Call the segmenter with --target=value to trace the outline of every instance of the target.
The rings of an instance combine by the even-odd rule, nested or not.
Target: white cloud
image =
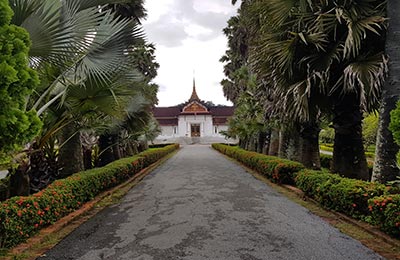
[[[156,57],[161,66],[155,80],[160,86],[160,91],[158,97],[160,106],[172,106],[187,101],[192,91],[192,84],[193,70],[196,70],[196,89],[200,98],[207,101],[212,101],[217,104],[230,104],[223,95],[222,88],[219,83],[223,78],[223,65],[218,61],[226,49],[226,39],[221,30],[226,26],[226,22],[236,11],[236,7],[232,7],[229,0],[173,0],[163,1],[161,5],[159,0],[147,0],[144,5],[148,11],[149,18],[144,25],[149,41],[156,44]]]

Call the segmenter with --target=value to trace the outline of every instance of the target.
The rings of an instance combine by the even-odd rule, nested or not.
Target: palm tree
[[[389,130],[390,117],[390,113],[396,106],[396,102],[398,102],[400,93],[398,85],[399,85],[398,75],[400,75],[400,67],[398,66],[399,58],[398,44],[400,39],[398,31],[400,27],[400,22],[396,18],[400,11],[400,2],[393,0],[387,0],[387,15],[389,18],[389,24],[386,41],[385,51],[389,58],[389,75],[383,88],[382,99],[380,108],[378,133],[377,135],[376,152],[372,180],[384,183],[395,180],[400,176],[400,172],[397,166],[396,154],[399,152],[399,146],[394,142],[392,134]]]
[[[103,129],[117,119],[121,121],[128,116],[126,108],[134,96],[140,93],[139,85],[143,78],[135,67],[135,60],[133,55],[135,43],[144,43],[143,34],[137,22],[132,20],[116,18],[111,10],[105,11],[104,4],[115,4],[122,1],[87,0],[83,1],[75,0],[58,2],[33,0],[29,1],[10,0],[15,13],[13,22],[23,27],[30,33],[32,40],[32,47],[30,53],[31,64],[41,75],[42,83],[37,92],[30,97],[30,105],[37,110],[45,124],[44,130],[35,142],[35,149],[42,150],[48,142],[53,142],[52,148],[57,144],[60,148],[61,161],[68,162],[64,164],[64,170],[66,175],[83,168],[79,130],[85,128],[100,125]],[[68,167],[74,165],[79,166],[75,168]]]
[[[333,170],[349,177],[368,179],[365,156],[362,144],[361,123],[363,110],[370,111],[377,107],[386,67],[385,59],[382,53],[382,35],[384,31],[384,9],[380,1],[369,1],[336,3],[328,2],[261,0],[252,2],[253,16],[257,21],[252,24],[262,24],[261,28],[253,28],[257,33],[257,42],[250,52],[251,64],[258,76],[273,83],[272,88],[276,95],[275,106],[282,118],[296,120],[317,127],[320,114],[333,114],[333,123],[336,133]],[[312,136],[317,140],[319,128],[313,127]]]

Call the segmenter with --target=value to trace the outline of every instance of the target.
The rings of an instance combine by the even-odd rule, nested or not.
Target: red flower
[[[20,209],[17,213],[17,214],[20,218],[22,215],[22,211]]]
[[[352,205],[353,208],[357,207],[357,206],[354,202]]]

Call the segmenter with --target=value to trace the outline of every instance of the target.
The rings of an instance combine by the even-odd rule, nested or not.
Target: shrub
[[[363,219],[369,215],[368,200],[375,197],[387,194],[387,189],[385,185],[377,183],[366,182],[364,181],[340,177],[339,175],[321,171],[303,170],[297,174],[295,181],[297,187],[304,191],[306,195],[313,198],[325,207],[341,212],[359,219]]]
[[[384,196],[373,198],[369,200],[369,209],[371,214],[370,223],[377,225],[385,232],[398,238],[400,238],[400,194],[395,194],[397,195],[392,195]]]
[[[320,157],[320,159],[321,167],[324,168],[330,169],[331,168],[332,160],[332,155],[322,154],[321,152]]]
[[[163,148],[150,149],[131,158],[125,158],[111,163],[101,168],[93,169],[75,174],[65,179],[56,181],[40,192],[27,197],[14,197],[3,202],[0,206],[0,247],[10,248],[24,241],[44,227],[55,222],[68,214],[81,207],[82,204],[89,201],[102,192],[119,184],[136,174],[142,169],[146,167],[178,148],[180,145],[170,145]]]
[[[213,144],[212,147],[222,153],[239,161],[248,167],[267,177],[273,181],[279,183],[294,184],[294,177],[295,173],[299,171],[305,167],[301,163],[295,162],[288,160],[282,159],[278,157],[270,156],[265,155],[254,152],[250,152],[237,147],[220,144]]]

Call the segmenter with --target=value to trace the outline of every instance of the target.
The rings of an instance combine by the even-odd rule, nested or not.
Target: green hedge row
[[[359,219],[365,219],[370,213],[368,206],[368,200],[377,196],[387,194],[387,187],[383,184],[367,182],[363,181],[340,177],[339,175],[320,171],[304,170],[298,173],[295,180],[296,186],[302,190],[306,195],[313,198],[325,207],[338,211]]]
[[[247,151],[235,146],[229,146],[222,144],[212,144],[212,147],[220,152],[241,162],[248,167],[255,170],[261,174],[267,177],[273,181],[277,183],[294,184],[294,174],[300,170],[305,168],[301,163],[295,162],[288,160],[282,159],[278,157],[270,156],[265,155],[254,152]]]
[[[400,238],[400,194],[395,194],[393,195],[389,195],[373,198],[369,200],[369,209],[371,213],[370,223],[378,226],[385,232],[398,238]]]
[[[125,181],[146,167],[179,148],[179,145],[175,144],[160,148],[156,148],[147,150],[131,158],[125,158],[111,163],[103,167],[77,173],[65,179],[56,181],[40,192],[27,197],[14,197],[3,202],[0,206],[0,247],[6,248],[10,248],[22,242],[39,231],[40,229],[53,223],[65,216],[81,207],[82,204],[91,200],[97,195]]]
[[[361,219],[378,226],[385,232],[398,238],[400,237],[400,194],[390,194],[393,193],[399,193],[398,189],[394,189],[378,183],[374,183],[345,178],[327,171],[316,171],[305,169],[301,164],[290,161],[277,158],[243,150],[237,147],[231,147],[221,144],[214,144],[213,147],[224,154],[234,158],[249,167],[271,178],[277,182],[286,183],[293,183],[304,192],[307,196],[311,197],[317,201],[323,206],[356,218]],[[332,156],[321,155],[321,163],[324,167],[329,168]],[[282,173],[281,174],[281,169],[285,169]],[[328,167],[324,165],[328,163]]]

